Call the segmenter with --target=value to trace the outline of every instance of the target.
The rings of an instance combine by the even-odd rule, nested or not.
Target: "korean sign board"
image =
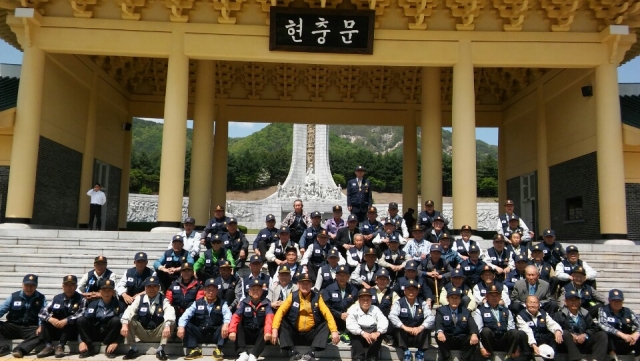
[[[375,12],[371,10],[348,10],[271,7],[270,14],[270,43],[269,50],[276,50],[306,52],[366,54],[373,54],[373,36],[375,21]]]

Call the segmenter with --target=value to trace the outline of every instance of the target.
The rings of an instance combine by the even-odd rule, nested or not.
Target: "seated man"
[[[155,276],[155,271],[148,267],[147,268],[148,260],[146,252],[137,252],[134,257],[134,267],[128,269],[118,283],[115,289],[118,296],[119,294],[120,301],[125,303],[126,305],[130,305],[136,296],[145,292],[144,282],[148,277]]]
[[[459,305],[460,308],[468,309],[471,312],[475,311],[477,304],[473,295],[472,289],[465,283],[464,275],[459,268],[452,270],[450,278],[450,282],[445,284],[441,289],[439,295],[439,303],[444,306],[448,305],[448,296],[455,287],[457,293],[461,293],[461,299]]]
[[[478,335],[479,331],[471,312],[466,308],[461,305],[462,299],[465,295],[464,290],[453,286],[446,295],[447,303],[436,310],[435,327],[439,354],[441,360],[448,361],[452,360],[450,350],[462,350],[461,360],[465,361],[471,361],[479,341]]]
[[[190,307],[192,303],[201,298],[204,297],[204,292],[200,283],[194,276],[193,268],[192,264],[184,263],[181,268],[180,277],[171,284],[165,295],[168,301],[174,309],[177,320],[181,317],[186,309]]]
[[[40,341],[37,332],[40,322],[39,317],[39,313],[45,309],[46,304],[46,300],[45,296],[36,290],[38,285],[38,276],[34,274],[28,274],[24,276],[22,284],[22,290],[14,292],[5,300],[0,309],[0,318],[6,314],[6,322],[0,322],[0,356],[4,356],[10,353],[10,347],[4,344],[5,340],[21,339],[24,340],[13,349],[13,358],[20,358],[28,354],[39,345]]]
[[[277,310],[281,304],[285,301],[290,294],[298,290],[298,286],[292,282],[291,270],[285,265],[278,268],[278,282],[270,285],[269,290],[267,297],[271,304],[271,307],[275,310]]]
[[[526,275],[525,270],[528,264],[526,259],[522,255],[518,255],[513,257],[515,265],[515,267],[507,276],[505,280],[504,285],[508,288],[509,294],[513,290],[515,283],[520,280],[526,279]]]
[[[342,341],[346,343],[351,342],[346,332],[346,326],[345,322],[348,316],[347,311],[350,306],[355,303],[358,293],[358,289],[349,283],[349,270],[347,266],[343,265],[337,268],[335,282],[331,284],[326,288],[321,291],[322,298],[332,314]]]
[[[176,316],[174,309],[167,298],[160,293],[160,285],[158,277],[153,276],[146,279],[144,283],[145,287],[145,294],[136,296],[135,300],[126,310],[122,316],[121,320],[122,326],[120,334],[125,338],[130,349],[122,359],[126,360],[138,358],[138,350],[136,344],[136,337],[142,342],[146,342],[159,343],[156,353],[156,358],[160,360],[168,360],[165,350],[164,349],[170,336],[175,328]]]
[[[481,275],[482,271],[487,264],[479,258],[481,253],[479,246],[475,245],[470,245],[468,252],[468,258],[461,263],[459,268],[461,269],[466,278],[467,285],[472,288],[481,281]]]
[[[536,295],[529,295],[526,299],[526,308],[517,315],[516,320],[523,346],[523,352],[528,360],[535,360],[534,355],[540,355],[539,345],[545,344],[551,347],[555,352],[557,344],[562,343],[562,338],[563,334],[562,327],[553,319],[551,315],[540,309],[540,304]]]
[[[325,222],[324,227],[327,231],[329,235],[330,242],[335,245],[336,243],[336,237],[339,229],[345,228],[347,224],[342,218],[343,213],[341,205],[335,205],[333,208],[333,217]]]
[[[586,273],[584,269],[580,266],[574,268],[571,274],[572,282],[564,286],[561,291],[558,301],[560,307],[564,307],[565,297],[568,291],[575,290],[581,297],[581,307],[587,310],[592,318],[596,319],[600,308],[604,305],[606,301],[603,295],[589,285],[585,283]]]
[[[470,225],[464,225],[461,227],[460,234],[461,237],[456,239],[452,247],[460,256],[464,260],[468,259],[469,255],[468,253],[470,248],[475,245],[477,249],[481,251],[481,249],[477,242],[471,239],[472,234],[473,230]]]
[[[236,273],[232,273],[233,269],[229,261],[223,260],[219,262],[219,276],[215,278],[215,284],[218,290],[218,294],[217,297],[225,300],[228,306],[232,312],[235,312],[236,307],[244,296],[244,287],[243,280]]]
[[[572,289],[565,296],[565,306],[554,315],[554,320],[563,328],[563,344],[558,346],[559,350],[568,353],[567,358],[568,361],[575,361],[582,360],[582,354],[591,354],[591,360],[605,360],[605,356],[607,352],[607,334],[603,331],[601,331],[598,325],[586,311],[580,307],[581,302],[579,294]]]
[[[440,237],[446,232],[445,225],[445,218],[440,215],[437,216],[432,219],[432,224],[431,228],[425,228],[425,239],[433,244],[439,243]]]
[[[396,237],[402,246],[407,243],[406,239],[402,237],[402,234],[396,228],[396,224],[393,218],[388,217],[383,220],[384,228],[378,231],[378,232],[372,241],[372,243],[376,249],[376,253],[380,255],[382,254],[382,252],[388,248],[388,243],[390,242],[391,238]]]
[[[247,276],[243,277],[242,281],[244,288],[244,297],[248,297],[249,288],[255,279],[259,280],[259,281],[263,286],[264,296],[266,297],[268,290],[269,285],[271,285],[271,277],[261,271],[263,264],[261,258],[255,255],[250,258],[250,272]]]
[[[500,351],[507,352],[508,356],[515,358],[519,355],[518,349],[521,339],[520,335],[516,329],[514,319],[507,307],[500,304],[503,291],[501,284],[491,284],[487,290],[486,301],[479,305],[473,316],[478,328],[480,336],[480,352],[483,358],[490,358],[495,351]]]
[[[496,234],[493,238],[493,247],[488,249],[484,258],[485,262],[496,271],[496,281],[504,282],[506,276],[515,266],[510,251],[505,246],[505,240],[504,236],[500,234]]]
[[[596,288],[596,283],[597,271],[588,265],[586,261],[580,259],[579,251],[577,247],[573,245],[566,247],[566,258],[561,260],[561,262],[556,265],[555,271],[558,283],[561,288],[572,281],[572,271],[577,267],[582,267],[583,271],[585,272],[586,278],[585,282],[590,286]]]
[[[221,361],[223,357],[221,349],[229,333],[229,325],[232,315],[230,310],[225,301],[217,297],[217,289],[214,279],[211,278],[205,281],[204,285],[205,297],[195,301],[184,313],[178,322],[178,327],[177,336],[183,340],[183,344],[187,349],[187,353],[184,360],[192,360],[202,357],[202,350],[197,345],[201,343],[215,343],[216,346],[213,351],[212,357],[216,360]]]
[[[355,234],[353,238],[353,247],[350,247],[346,253],[346,258],[345,256],[346,261],[350,268],[351,273],[359,265],[364,262],[364,251],[370,247],[365,247],[364,243],[364,235],[360,234]]]
[[[412,259],[418,262],[420,262],[428,256],[430,252],[431,243],[424,238],[425,235],[424,230],[420,225],[414,225],[411,230],[412,238],[408,239],[406,244],[403,249],[407,255],[407,259]]]
[[[608,348],[609,354],[613,359],[618,355],[627,355],[633,352],[635,357],[640,356],[640,342],[637,341],[640,337],[640,323],[636,314],[630,309],[623,306],[624,296],[622,291],[618,289],[612,289],[609,293],[609,304],[599,309],[599,326],[608,336]]]
[[[353,361],[376,361],[377,359],[383,337],[389,326],[388,321],[384,314],[374,305],[372,305],[372,294],[363,288],[358,294],[358,303],[353,305],[347,311],[347,317],[346,321],[348,332],[349,330],[352,346],[351,353]]]
[[[520,222],[520,217],[515,214],[507,216],[508,223],[508,227],[502,234],[506,239],[510,239],[513,234],[518,232],[521,236],[521,242],[526,246],[532,238],[533,233],[519,226]]]
[[[322,229],[316,234],[316,239],[312,244],[308,244],[305,252],[300,263],[305,267],[312,279],[316,278],[318,274],[318,270],[324,265],[331,250],[334,249],[328,241],[328,234],[326,230]],[[342,265],[346,264],[346,261],[338,251],[339,260],[338,264]]]
[[[188,251],[183,248],[183,238],[176,234],[172,239],[172,248],[166,251],[154,264],[154,268],[160,281],[163,290],[167,290],[170,284],[174,281],[179,278],[181,266],[185,262],[193,264],[194,262]]]
[[[442,254],[441,257],[446,261],[447,261],[452,268],[456,268],[464,259],[458,254],[457,250],[451,247],[451,243],[452,239],[449,233],[445,232],[440,238],[438,244],[440,245]]]
[[[223,245],[223,249],[231,251],[234,261],[236,270],[244,267],[248,254],[248,241],[244,234],[238,228],[238,223],[236,218],[229,218],[229,222],[227,224],[227,232],[224,236]]]
[[[202,281],[206,280],[210,278],[215,278],[219,276],[219,265],[220,261],[225,260],[229,262],[234,269],[235,267],[235,261],[231,251],[222,247],[223,236],[217,235],[213,235],[210,242],[210,246],[198,260],[194,265],[194,270],[198,279]]]
[[[318,272],[316,280],[314,286],[314,290],[319,291],[324,289],[334,282],[339,265],[340,254],[336,248],[330,250],[327,256],[325,265],[321,266]]]
[[[524,259],[527,260],[530,258],[529,252],[529,248],[523,244],[522,239],[522,235],[519,231],[514,233],[510,234],[510,236],[506,238],[507,243],[507,248],[510,252],[513,259],[517,256],[523,256]]]
[[[440,211],[435,210],[435,205],[433,200],[427,200],[423,211],[418,214],[417,224],[419,225],[424,229],[428,229],[432,227],[433,220],[437,217],[442,215]]]
[[[340,339],[334,318],[319,292],[312,291],[313,282],[308,273],[302,273],[297,277],[299,290],[290,294],[280,306],[275,314],[272,326],[272,335],[271,342],[275,345],[279,338],[281,348],[291,356],[290,361],[301,359],[307,361],[315,359],[315,352],[325,350],[329,333],[333,344],[337,344]],[[303,356],[295,349],[295,345],[306,345],[311,346],[310,351]]]
[[[543,238],[543,242],[539,243],[543,251],[544,255],[544,261],[550,264],[554,268],[564,259],[566,258],[566,254],[565,250],[560,242],[556,242],[555,232],[551,229],[547,229],[542,234]]]
[[[404,296],[393,304],[388,318],[395,330],[397,338],[397,347],[404,351],[404,361],[412,361],[412,355],[409,347],[414,347],[418,349],[415,354],[415,361],[424,361],[424,351],[428,349],[430,343],[429,334],[434,325],[435,317],[431,314],[430,307],[425,301],[420,301],[418,297],[420,286],[415,280],[409,280],[404,289]]]
[[[184,244],[183,248],[188,251],[195,261],[199,257],[201,245],[205,245],[205,240],[201,238],[201,233],[195,230],[195,219],[192,217],[186,217],[183,223],[183,231],[177,234],[183,237]],[[168,249],[172,249],[172,244],[169,244]]]
[[[301,255],[297,244],[290,240],[290,229],[287,227],[280,227],[278,230],[278,239],[271,244],[266,254],[266,260],[270,277],[274,277],[278,266],[287,263],[287,249],[293,248],[296,254],[296,258],[299,259]]]
[[[548,263],[544,261],[544,248],[541,244],[537,244],[532,246],[530,250],[530,259],[528,264],[536,266],[541,279],[546,281],[550,283],[552,290],[555,284],[556,286],[558,281],[555,273],[554,267]]]
[[[210,240],[217,235],[221,238],[227,231],[227,225],[229,221],[229,217],[226,217],[224,207],[221,205],[217,205],[214,209],[214,216],[207,224],[201,234],[201,239],[205,240],[205,245],[208,250],[212,247]]]
[[[237,309],[233,315],[231,321],[229,328],[229,340],[234,341],[236,350],[239,355],[238,361],[256,361],[265,348],[266,342],[271,340],[272,323],[274,314],[271,308],[269,300],[262,297],[262,284],[256,278],[249,288],[249,296],[243,299],[239,304]],[[253,345],[251,349],[246,344]]]
[[[77,326],[80,340],[79,351],[79,358],[86,358],[95,355],[96,351],[93,346],[93,342],[99,341],[106,346],[105,354],[107,358],[116,358],[115,352],[118,345],[122,340],[120,336],[121,324],[120,319],[125,309],[125,305],[119,301],[115,294],[114,288],[116,283],[113,280],[107,279],[101,281],[99,285],[101,298],[88,302],[84,315],[77,320]]]
[[[375,286],[375,275],[377,271],[381,268],[377,263],[377,258],[375,249],[369,247],[365,252],[364,256],[365,262],[357,266],[355,270],[351,274],[351,278],[350,282],[359,289],[362,288],[368,289]]]
[[[400,239],[403,246],[406,242],[403,240],[409,237],[409,234],[407,225],[401,214],[398,213],[399,209],[397,203],[391,201],[388,208],[388,218],[394,221],[396,225],[396,229],[400,232],[402,237]]]
[[[384,226],[381,222],[377,221],[377,207],[369,206],[367,213],[367,220],[364,221],[362,225],[362,232],[365,244],[368,247],[374,247],[372,241],[378,233]]]
[[[278,228],[275,227],[276,221],[274,214],[268,214],[265,221],[266,223],[266,227],[260,230],[255,239],[253,243],[253,247],[254,253],[262,258],[263,262],[266,261],[266,253],[270,246],[278,240]]]
[[[419,301],[425,301],[430,308],[433,303],[435,299],[434,295],[430,288],[426,286],[426,283],[423,276],[419,276],[418,267],[418,263],[414,261],[408,261],[405,267],[405,276],[398,278],[393,287],[393,289],[399,297],[403,297],[405,288],[408,283],[412,280],[416,282],[420,287],[418,295]]]
[[[116,274],[107,268],[107,258],[103,256],[99,256],[94,258],[94,269],[90,271],[81,278],[78,284],[77,292],[81,293],[88,301],[101,298],[99,285],[102,280],[109,279],[115,283],[116,281]]]
[[[400,297],[394,290],[389,287],[390,281],[389,276],[389,272],[383,268],[376,273],[376,286],[368,289],[372,296],[372,304],[379,308],[385,317],[388,317],[392,306]],[[394,335],[392,327],[388,328],[384,337],[385,341],[389,346],[393,345]]]
[[[360,234],[360,230],[358,227],[358,217],[354,214],[350,214],[347,219],[347,226],[339,228],[335,237],[334,242],[335,245],[345,258],[347,257],[347,253],[350,248],[354,247],[354,241],[355,235]]]
[[[481,282],[474,286],[473,291],[473,295],[477,304],[480,305],[485,303],[488,290],[492,285],[496,285],[502,292],[501,298],[499,302],[501,306],[508,307],[511,303],[510,295],[508,292],[506,287],[501,287],[504,285],[500,282],[495,280],[495,270],[486,264],[481,273]]]
[[[388,249],[382,252],[382,256],[378,259],[377,263],[382,267],[388,269],[391,280],[393,283],[398,278],[404,276],[404,266],[409,260],[406,254],[403,250],[399,249],[400,244],[396,236],[390,238],[388,245]]]
[[[435,293],[437,288],[441,287],[449,281],[449,277],[453,269],[445,259],[441,257],[442,251],[442,247],[438,244],[432,244],[431,249],[430,256],[423,260],[421,266],[425,276],[426,285],[430,288],[431,292]]]
[[[77,339],[77,327],[76,323],[77,319],[83,315],[86,307],[86,300],[80,293],[76,292],[77,282],[77,277],[73,275],[68,275],[63,278],[62,288],[64,292],[55,296],[45,309],[44,307],[39,315],[41,326],[40,341],[46,345],[36,357],[41,358],[54,355],[57,359],[65,356],[65,346],[68,341]],[[55,339],[59,341],[55,349],[52,343]]]
[[[551,296],[551,292],[549,288],[549,284],[544,280],[540,280],[538,272],[535,266],[530,265],[525,268],[525,275],[526,279],[517,281],[510,295],[511,302],[509,309],[516,315],[526,308],[526,300],[528,295],[535,295],[539,301],[540,307],[548,313],[553,315],[558,309],[557,303]]]
[[[285,262],[279,265],[276,270],[276,274],[278,274],[281,268],[285,267],[293,274],[297,273],[302,272],[302,267],[299,262],[300,256],[299,258],[300,253],[297,247],[288,246],[285,250]],[[297,279],[292,277],[292,281],[294,284],[297,283]],[[274,279],[273,275],[271,278]]]
[[[329,234],[321,225],[322,216],[320,212],[315,211],[310,214],[311,224],[304,231],[300,239],[299,246],[302,253],[306,252],[308,247],[312,244],[317,241],[317,234],[324,230],[327,236],[327,241],[329,238]]]

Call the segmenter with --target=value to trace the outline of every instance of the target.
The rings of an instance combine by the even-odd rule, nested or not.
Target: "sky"
[[[640,56],[620,67],[618,70],[619,83],[640,83]],[[251,134],[264,128],[269,123],[257,123],[235,122],[229,122],[229,137],[243,137]],[[9,64],[21,64],[22,60],[22,53],[0,39],[0,63]],[[476,128],[476,138],[484,141],[490,144],[497,145],[498,141],[498,132],[497,128]],[[191,121],[188,125],[191,127]]]

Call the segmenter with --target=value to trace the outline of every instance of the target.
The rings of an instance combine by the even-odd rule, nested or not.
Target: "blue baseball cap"
[[[618,289],[613,289],[609,291],[609,300],[624,300],[624,296],[622,291]]]

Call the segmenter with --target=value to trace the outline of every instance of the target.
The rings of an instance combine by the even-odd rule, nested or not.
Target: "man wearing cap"
[[[640,337],[640,322],[636,314],[630,309],[623,306],[624,296],[622,291],[618,289],[612,289],[609,293],[609,304],[600,308],[598,314],[599,326],[608,336],[608,349],[610,356],[615,357],[617,355],[627,355],[633,352],[635,357],[640,356],[640,342],[637,341]]]
[[[387,269],[392,282],[393,282],[398,278],[404,276],[404,266],[409,260],[409,258],[405,252],[399,248],[400,246],[399,240],[397,236],[393,236],[389,238],[388,248],[382,252],[382,256],[378,260],[378,265]]]
[[[420,285],[414,280],[409,280],[404,287],[404,295],[398,301],[394,302],[388,317],[391,324],[396,329],[397,345],[404,353],[404,361],[411,361],[412,357],[409,347],[416,347],[418,350],[415,355],[415,361],[424,361],[424,351],[429,348],[430,341],[428,336],[434,325],[435,317],[431,314],[430,307],[425,301],[421,301],[418,297],[420,290]]]
[[[174,309],[177,319],[182,316],[185,310],[194,302],[198,299],[204,297],[204,291],[201,284],[194,276],[193,264],[184,262],[181,267],[180,277],[171,284],[169,288],[165,293],[166,298]]]
[[[346,326],[345,322],[347,318],[347,309],[357,300],[358,289],[349,283],[349,267],[345,265],[340,265],[336,272],[335,282],[334,282],[321,291],[321,295],[326,304],[333,316],[339,332],[341,333],[341,340],[344,342],[350,342],[349,336],[346,333]]]
[[[393,290],[397,293],[399,297],[403,297],[405,294],[405,287],[413,281],[416,284],[420,286],[419,289],[418,297],[420,301],[426,301],[429,307],[430,308],[435,298],[431,289],[426,284],[424,277],[420,275],[419,270],[418,272],[419,263],[415,261],[408,261],[405,266],[405,272],[404,276],[397,279],[393,286]]]
[[[450,281],[442,286],[439,295],[439,305],[448,305],[448,295],[451,293],[460,293],[461,298],[459,303],[459,307],[473,312],[477,308],[477,304],[473,295],[473,291],[465,282],[465,277],[462,271],[458,267],[451,272]]]
[[[594,288],[597,275],[597,271],[588,265],[586,261],[580,259],[579,250],[575,245],[571,245],[566,248],[566,258],[562,259],[560,263],[557,264],[555,270],[556,276],[559,282],[559,286],[562,287],[569,283],[573,280],[572,271],[577,267],[582,267],[586,276],[585,282]]]
[[[482,269],[480,275],[481,281],[473,287],[473,294],[477,304],[479,305],[486,302],[486,298],[488,289],[490,289],[492,285],[497,285],[500,290],[502,291],[500,303],[503,306],[507,307],[511,304],[511,300],[507,289],[500,281],[496,281],[495,270],[488,265],[485,265]]]
[[[326,263],[318,269],[316,280],[314,286],[314,290],[319,292],[323,290],[333,283],[336,278],[338,267],[339,269],[340,254],[337,249],[333,248],[329,252],[327,256]]]
[[[526,274],[525,270],[528,264],[526,259],[523,255],[518,255],[513,257],[514,258],[515,268],[509,272],[505,279],[504,284],[507,288],[510,293],[513,290],[514,286],[517,281],[526,279]]]
[[[154,262],[154,268],[159,278],[163,290],[167,290],[168,286],[180,276],[181,265],[186,262],[191,264],[195,263],[188,251],[183,248],[184,243],[182,236],[176,235],[172,239],[172,248],[167,250],[159,259]]]
[[[518,348],[521,341],[521,337],[515,326],[514,318],[506,306],[501,305],[501,295],[503,291],[501,284],[491,284],[487,290],[486,300],[479,304],[478,309],[474,312],[473,317],[478,329],[480,336],[480,342],[479,346],[482,357],[489,358],[496,351],[502,351],[507,352],[507,355],[514,358],[519,355]]]
[[[291,357],[290,361],[297,360],[314,361],[316,352],[324,350],[330,332],[332,344],[337,344],[340,339],[334,318],[320,293],[312,290],[313,281],[308,273],[302,273],[297,276],[299,290],[290,294],[280,306],[275,314],[272,326],[272,337],[271,342],[275,345],[279,338],[281,349],[287,351]],[[311,346],[310,351],[303,356],[293,347],[297,345],[306,345]]]
[[[400,214],[398,214],[399,209],[398,208],[398,204],[395,202],[390,202],[388,210],[388,219],[393,220],[394,224],[401,225],[396,227],[401,234],[403,238],[409,238],[409,232],[406,223]]]
[[[505,240],[504,236],[500,234],[496,234],[493,238],[493,247],[488,249],[484,258],[485,262],[496,271],[496,279],[502,282],[505,280],[506,276],[515,266],[513,259],[509,250],[505,246]]]
[[[211,238],[216,235],[223,236],[223,234],[227,232],[227,226],[229,222],[229,217],[225,217],[225,208],[221,205],[217,205],[214,209],[214,217],[210,219],[201,234],[201,238],[205,240],[205,246],[209,249],[211,248],[211,244],[207,240]]]
[[[526,304],[527,296],[535,295],[539,301],[540,307],[548,313],[553,314],[558,310],[558,304],[551,296],[550,284],[543,280],[540,280],[538,272],[535,266],[530,265],[525,268],[525,279],[516,282],[510,295],[511,303],[508,308],[516,315],[526,308]]]
[[[544,261],[548,263],[555,268],[562,260],[566,258],[566,252],[561,243],[556,241],[555,232],[551,229],[547,229],[543,231],[543,242],[539,243],[542,248],[544,255]]]
[[[188,251],[194,260],[195,260],[199,257],[201,244],[204,245],[206,241],[201,237],[201,233],[195,230],[195,219],[192,217],[186,217],[183,223],[183,231],[177,234],[183,238],[184,243],[183,248]],[[168,249],[172,249],[172,245],[170,242]]]
[[[268,214],[265,219],[266,227],[260,230],[253,242],[253,249],[254,253],[262,258],[264,263],[266,260],[266,253],[272,243],[275,243],[278,239],[278,228],[275,227],[276,223],[275,215],[271,214]]]
[[[360,229],[358,227],[358,220],[356,215],[352,214],[347,217],[347,226],[342,228],[338,229],[336,236],[334,238],[334,244],[343,255],[346,259],[348,250],[354,246],[354,241],[355,235],[360,233]]]
[[[115,283],[116,281],[116,274],[107,268],[107,258],[103,255],[94,258],[94,269],[90,271],[82,277],[78,283],[77,290],[80,293],[89,301],[100,298],[99,283],[104,280],[109,279]]]
[[[368,179],[364,179],[365,168],[360,165],[355,168],[355,173],[356,177],[347,182],[347,202],[348,210],[357,217],[359,224],[365,221],[366,214],[369,207],[372,203],[372,193],[373,191],[370,183]]]
[[[329,219],[325,223],[324,229],[326,229],[329,235],[330,240],[334,243],[337,235],[338,230],[346,226],[346,222],[342,218],[342,208],[340,205],[336,205],[332,208],[333,214],[333,218]]]
[[[453,269],[449,264],[442,256],[442,247],[438,244],[433,244],[431,247],[430,255],[421,262],[421,267],[425,277],[426,285],[430,288],[433,293],[437,292],[436,288],[440,287],[449,281],[449,276]]]
[[[466,278],[466,284],[472,288],[481,281],[481,273],[485,266],[489,266],[480,258],[481,251],[478,245],[471,245],[468,251],[468,258],[461,262],[459,269],[461,269],[463,273]]]
[[[388,270],[381,268],[376,274],[376,286],[367,290],[372,296],[372,304],[379,308],[385,317],[388,317],[392,306],[400,297],[390,286],[390,275]],[[384,336],[384,340],[388,346],[392,346],[394,338],[393,328],[388,328]]]
[[[555,351],[558,344],[563,342],[563,331],[561,326],[554,320],[550,314],[540,309],[540,304],[538,298],[532,294],[526,297],[526,308],[519,312],[516,317],[516,321],[522,342],[523,348],[523,352],[528,360],[535,360],[534,355],[540,355],[539,345],[545,344],[549,346]]]
[[[232,317],[229,328],[229,340],[235,342],[236,351],[239,355],[238,361],[256,361],[265,348],[266,342],[271,340],[271,332],[274,313],[271,307],[269,300],[262,297],[262,285],[258,280],[254,280],[249,289],[248,296],[241,301]],[[247,344],[254,344],[250,350]]]
[[[287,298],[292,292],[296,292],[298,290],[298,286],[292,282],[292,276],[291,271],[287,265],[282,265],[284,266],[280,266],[277,272],[278,278],[278,282],[273,284],[269,287],[269,291],[267,297],[271,303],[271,307],[277,310],[279,307]]]
[[[164,349],[170,336],[175,328],[176,316],[174,309],[168,299],[160,293],[160,285],[158,277],[152,276],[146,279],[144,283],[145,287],[145,294],[136,296],[135,300],[126,310],[121,318],[122,327],[120,332],[130,347],[123,360],[134,359],[138,356],[138,350],[136,346],[136,337],[142,342],[160,343],[156,353],[156,358],[160,360],[167,360],[168,358]]]
[[[236,218],[229,218],[227,226],[227,233],[224,234],[223,243],[223,249],[231,251],[235,264],[236,269],[240,269],[244,267],[248,254],[248,241],[244,234],[238,228],[238,223]]]
[[[301,199],[296,199],[293,204],[294,210],[287,215],[282,222],[281,226],[289,227],[291,231],[291,240],[301,245],[300,246],[301,252],[304,252],[304,248],[300,243],[304,234],[306,229],[312,224],[312,220],[309,213],[303,211],[303,203]]]
[[[232,272],[233,268],[229,262],[230,261],[222,260],[219,263],[219,276],[215,278],[215,285],[217,286],[218,292],[217,297],[224,300],[232,312],[234,312],[239,302],[244,296],[244,286],[243,279],[236,273]]]
[[[364,236],[365,245],[369,247],[373,247],[372,241],[379,231],[383,228],[383,224],[377,220],[377,208],[373,206],[370,206],[367,211],[366,215],[367,219],[362,223],[361,229]]]
[[[24,340],[13,349],[13,358],[20,358],[30,353],[40,342],[38,335],[41,329],[39,326],[42,322],[39,318],[39,312],[45,309],[46,304],[46,300],[45,296],[36,290],[38,285],[38,276],[34,274],[28,274],[24,276],[22,283],[22,290],[14,292],[6,299],[0,308],[0,317],[6,315],[6,322],[0,322],[0,356],[4,356],[10,353],[10,346],[4,344],[6,339],[22,339]]]
[[[219,262],[223,260],[229,261],[233,268],[235,268],[235,260],[231,251],[222,247],[223,237],[217,234],[211,237],[211,248],[206,250],[194,265],[194,270],[196,273],[196,277],[202,281],[211,278],[216,278],[219,274]]]
[[[322,216],[320,212],[315,211],[310,214],[311,219],[311,223],[309,227],[305,229],[304,233],[300,239],[299,245],[302,253],[304,253],[308,247],[316,241],[319,232],[325,230],[321,225]],[[326,231],[327,235],[328,237],[328,231]]]
[[[456,249],[451,247],[452,235],[446,231],[440,238],[438,244],[440,245],[442,254],[441,253],[441,257],[447,261],[452,268],[455,268],[464,260],[457,251]]]
[[[351,271],[355,270],[358,265],[364,262],[364,253],[366,249],[364,239],[364,234],[356,233],[353,237],[353,246],[348,249],[345,256],[347,264],[349,265]]]
[[[443,216],[440,215],[433,218],[432,227],[425,230],[425,239],[432,243],[432,244],[439,243],[440,238],[446,233],[447,233],[445,227],[446,221]]]
[[[145,290],[143,283],[149,277],[156,275],[155,271],[148,267],[147,268],[148,260],[146,252],[137,252],[134,256],[134,267],[128,269],[118,283],[115,290],[119,296],[121,301],[128,305],[132,303],[134,299],[137,295],[144,294]]]
[[[323,266],[325,263],[330,251],[335,248],[331,246],[328,241],[328,232],[322,228],[318,233],[315,241],[307,246],[306,252],[304,253],[301,261],[301,265],[306,267],[307,271],[312,278],[316,278],[319,268]],[[339,259],[339,264],[343,265],[347,262],[338,251]]]
[[[513,214],[507,217],[508,221],[508,226],[507,230],[502,233],[506,239],[510,239],[512,234],[517,233],[521,234],[521,240],[524,245],[527,245],[534,235],[532,231],[526,231],[519,226],[520,217],[514,214]]]
[[[536,244],[531,247],[530,252],[530,258],[528,264],[536,266],[541,279],[549,282],[552,287],[558,282],[555,272],[554,267],[548,263],[544,261],[544,251],[543,253],[544,246],[541,244]]]
[[[523,256],[524,260],[528,260],[530,252],[528,247],[524,246],[522,243],[522,235],[519,231],[514,233],[510,234],[509,238],[506,240],[508,243],[506,248],[508,249],[515,261],[515,256]]]
[[[561,288],[561,291],[558,300],[559,307],[563,307],[565,302],[565,297],[567,293],[573,290],[581,296],[581,307],[587,310],[594,319],[597,317],[599,309],[606,303],[605,297],[598,291],[585,283],[586,279],[586,272],[584,268],[580,266],[576,266],[571,273],[572,281]]]
[[[504,205],[505,213],[501,214],[499,217],[496,228],[496,232],[499,234],[505,235],[509,227],[509,218],[515,215],[514,211],[515,205],[512,200],[506,200]],[[530,232],[526,224],[522,219],[518,217],[518,227],[522,230],[523,234],[528,234],[530,238],[534,236],[533,232]]]
[[[255,255],[250,258],[250,271],[249,275],[245,276],[242,280],[244,288],[244,297],[247,297],[250,285],[254,283],[254,280],[258,280],[262,285],[264,293],[264,297],[266,297],[268,290],[269,285],[271,285],[271,277],[267,274],[261,272],[263,264],[260,258]]]
[[[403,249],[406,253],[408,258],[420,262],[426,258],[430,254],[431,243],[425,237],[425,233],[423,228],[419,225],[415,225],[411,231],[413,239],[409,239],[407,243]]]
[[[42,309],[39,315],[41,326],[40,340],[45,346],[37,355],[38,358],[48,357],[54,355],[58,358],[65,357],[65,345],[69,340],[73,340],[77,338],[77,329],[76,322],[84,313],[86,306],[86,300],[81,294],[76,291],[77,283],[77,277],[74,275],[63,276],[62,285],[63,292],[55,296],[52,300],[46,307]],[[55,340],[59,341],[55,348],[52,346]]]
[[[460,256],[464,260],[468,259],[469,255],[468,253],[470,248],[475,245],[480,251],[481,248],[476,241],[472,240],[471,237],[474,230],[468,225],[463,225],[460,230],[460,238],[456,238],[454,242],[452,247]]]
[[[379,308],[373,305],[371,293],[363,289],[357,294],[358,302],[348,308],[346,322],[348,331],[351,335],[350,337],[352,346],[351,351],[352,360],[357,361],[376,361],[377,359],[383,336],[388,330],[389,324],[388,320]]]
[[[270,277],[274,277],[278,266],[285,264],[287,261],[286,250],[289,248],[293,248],[296,253],[297,258],[301,257],[298,245],[290,239],[290,228],[282,226],[278,230],[278,234],[279,238],[269,246],[269,249],[266,253],[266,260]]]
[[[440,360],[451,361],[451,350],[462,350],[461,360],[468,361],[472,360],[473,354],[479,342],[479,330],[471,313],[462,303],[462,298],[466,296],[464,290],[454,286],[449,288],[449,290],[446,294],[446,303],[437,309],[435,319],[436,340],[440,357]]]
[[[120,336],[121,324],[120,319],[126,306],[118,300],[114,292],[115,282],[109,279],[102,279],[99,284],[100,290],[100,298],[89,301],[83,316],[77,319],[77,325],[79,336],[81,342],[79,346],[79,358],[86,358],[95,355],[96,351],[93,346],[93,342],[101,341],[103,345],[107,346],[105,354],[107,358],[115,358],[115,354],[118,344],[121,340]]]
[[[565,295],[565,306],[559,311],[555,313],[554,319],[563,329],[563,343],[558,347],[560,351],[567,351],[567,361],[574,361],[583,360],[582,354],[590,354],[590,360],[597,361],[605,360],[608,339],[606,333],[600,330],[600,328],[586,310],[580,307],[581,303],[580,296],[576,291],[572,290]]]
[[[383,220],[384,228],[380,230],[376,236],[372,241],[372,243],[376,249],[376,253],[381,256],[383,251],[386,250],[391,239],[395,237],[401,245],[405,245],[407,241],[397,229],[395,220],[389,217],[388,217]]]
[[[365,262],[357,266],[355,270],[351,274],[350,280],[353,285],[359,289],[363,287],[366,289],[368,289],[375,286],[375,275],[377,271],[381,268],[377,263],[378,258],[377,258],[375,249],[371,248],[365,249],[364,256]]]
[[[441,212],[435,210],[434,205],[434,200],[427,200],[425,203],[425,207],[423,211],[418,214],[417,224],[421,226],[422,229],[427,229],[432,228],[432,222],[436,217],[441,216]]]
[[[230,309],[225,301],[217,297],[217,289],[214,279],[210,278],[204,282],[205,297],[195,301],[185,312],[180,318],[178,322],[178,327],[177,336],[183,340],[183,344],[187,349],[187,353],[184,360],[192,360],[202,357],[202,350],[197,345],[201,343],[215,343],[215,347],[212,355],[214,360],[222,361],[223,357],[221,349],[229,333],[229,326],[232,316]]]
[[[292,274],[296,273],[301,272],[303,267],[300,265],[299,258],[299,249],[290,246],[285,249],[285,255],[286,257],[285,262],[278,266],[275,273],[278,274],[279,270],[283,267],[287,267]],[[297,279],[292,277],[292,281],[294,284],[297,283]]]

